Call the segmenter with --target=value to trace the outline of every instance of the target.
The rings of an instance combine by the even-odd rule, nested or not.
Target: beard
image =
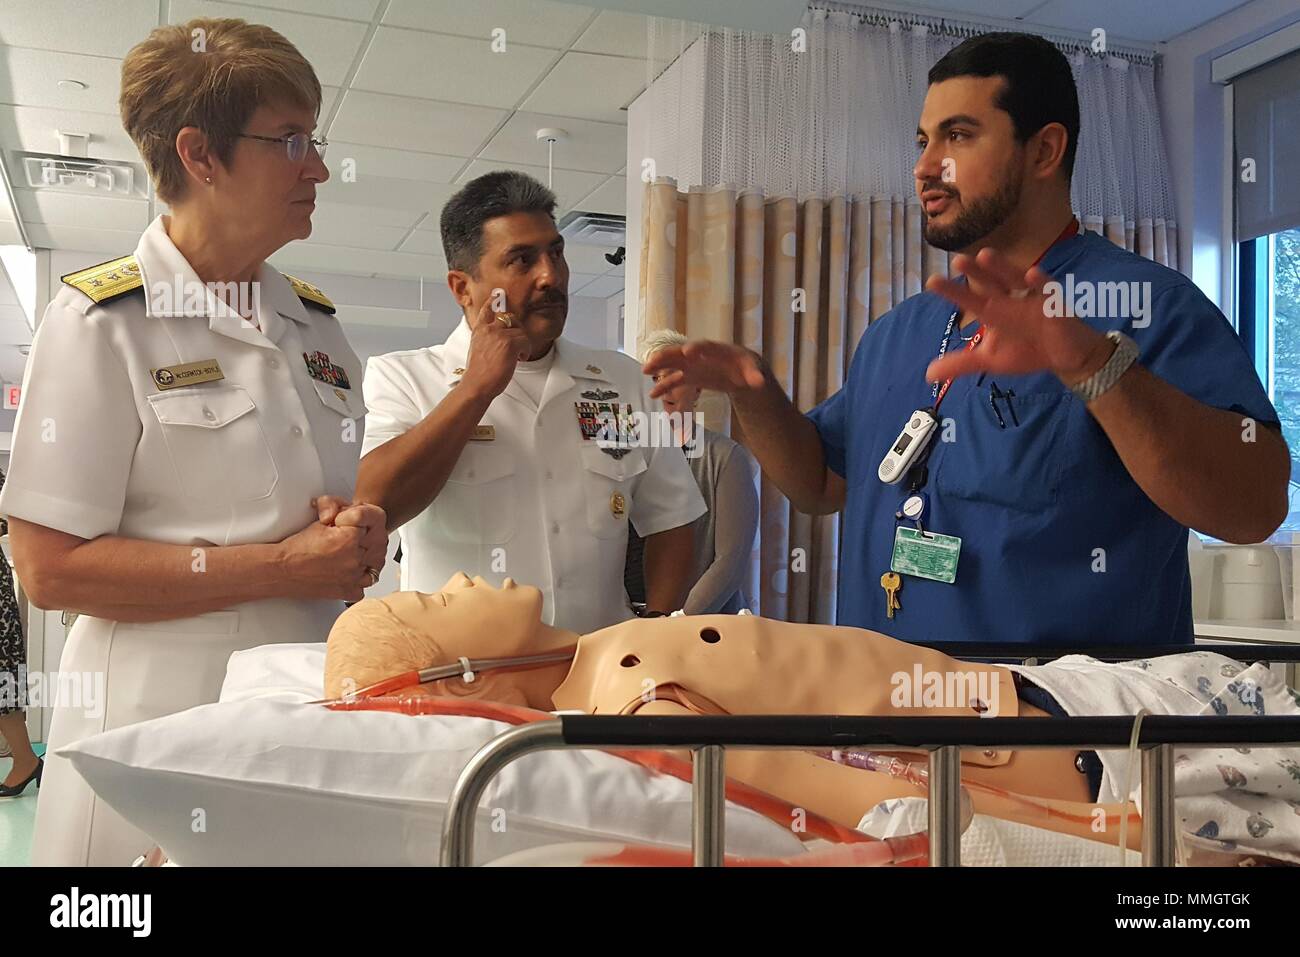
[[[964,249],[984,238],[1006,222],[1019,203],[1023,184],[1022,172],[1017,168],[1001,185],[994,194],[963,206],[961,212],[951,224],[942,227],[924,215],[922,222],[924,240],[935,248],[950,252]]]

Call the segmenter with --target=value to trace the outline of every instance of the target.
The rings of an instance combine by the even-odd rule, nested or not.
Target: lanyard
[[[1072,217],[1070,222],[1057,237],[1031,264],[1031,268],[1039,263],[1056,244],[1073,236],[1078,230],[1078,221]],[[938,358],[944,358],[959,315],[959,310],[954,310],[948,320],[938,354]],[[950,378],[941,383],[936,382],[933,386],[931,410],[937,412],[940,404],[954,380]],[[974,350],[982,338],[983,329],[976,332],[966,347],[966,351]]]

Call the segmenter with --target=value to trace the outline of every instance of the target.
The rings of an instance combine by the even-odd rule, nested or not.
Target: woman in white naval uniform
[[[33,864],[128,864],[153,843],[95,797],[57,748],[87,735],[217,700],[231,652],[271,642],[324,640],[345,599],[358,600],[378,576],[386,544],[382,509],[351,502],[362,432],[359,364],[321,291],[279,274],[263,260],[291,239],[309,236],[315,186],[329,176],[311,138],[321,98],[313,68],[276,32],[236,20],[200,20],[155,30],[123,62],[121,105],[124,124],[146,160],[160,197],[172,208],[146,229],[133,255],[68,276],[44,314],[29,357],[1,512],[9,518],[17,574],[36,606],[79,611],[59,665],[101,693],[56,703],[36,820]]]

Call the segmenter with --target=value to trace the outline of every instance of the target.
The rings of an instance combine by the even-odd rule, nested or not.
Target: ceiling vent
[[[137,195],[135,187],[139,175],[134,163],[102,160],[64,155],[21,152],[16,155],[20,158],[27,186],[34,189],[46,189],[120,197],[133,197]]]
[[[559,230],[568,242],[580,244],[608,246],[624,246],[626,231],[626,217],[612,214],[596,213],[575,210],[564,216],[559,225]]]

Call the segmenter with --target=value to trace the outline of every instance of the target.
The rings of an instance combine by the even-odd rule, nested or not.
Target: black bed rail
[[[719,866],[724,859],[725,748],[786,749],[862,748],[921,750],[929,752],[928,803],[931,866],[960,865],[960,755],[962,748],[1128,748],[1136,719],[1130,716],[1044,718],[982,718],[838,716],[632,716],[564,715],[510,729],[481,748],[463,770],[452,791],[444,821],[440,861],[445,866],[470,866],[477,808],[489,781],[505,766],[525,753],[569,747],[604,749],[691,749],[694,764],[692,845],[696,866]],[[1171,866],[1175,863],[1174,747],[1234,745],[1300,746],[1300,716],[1154,716],[1144,717],[1136,743],[1141,762],[1142,857],[1144,866]]]

